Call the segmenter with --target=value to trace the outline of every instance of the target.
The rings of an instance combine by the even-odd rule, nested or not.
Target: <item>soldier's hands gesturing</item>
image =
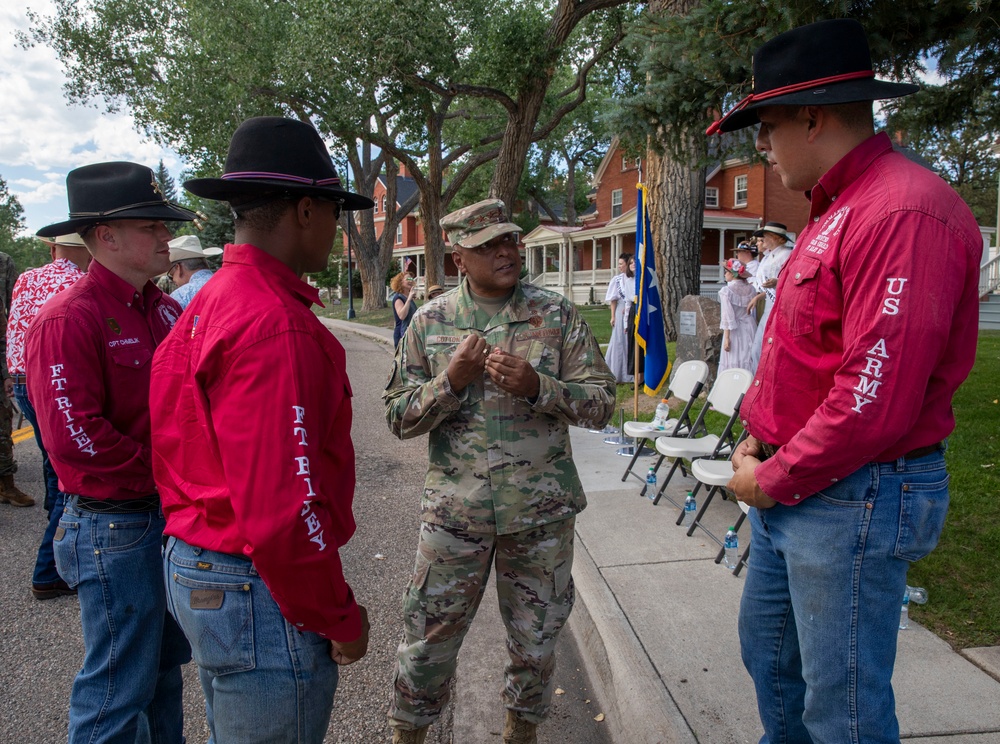
[[[540,383],[538,375],[534,368],[524,359],[507,353],[497,346],[486,359],[486,371],[497,386],[510,393],[530,399],[536,398],[540,388]]]
[[[458,346],[450,360],[446,372],[451,389],[456,393],[461,391],[476,379],[480,378],[483,374],[485,359],[489,349],[486,342],[483,338],[470,334]]]

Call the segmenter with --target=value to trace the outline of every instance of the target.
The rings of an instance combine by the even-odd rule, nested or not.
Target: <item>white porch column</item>
[[[719,260],[720,264],[726,260],[725,255],[725,239],[726,229],[721,227],[719,229]],[[720,265],[718,272],[718,278],[720,282],[724,281],[724,271]]]
[[[590,282],[592,287],[596,285],[596,264],[598,241],[596,238],[592,238],[592,252],[591,263],[592,267],[591,272],[591,278]],[[595,292],[595,298],[596,296],[596,290]]]
[[[542,245],[542,264],[540,273],[544,274],[546,272],[547,264],[547,244]],[[543,287],[545,285],[544,276],[541,283]]]
[[[419,252],[416,257],[416,275],[418,279],[425,275],[422,271],[422,265],[423,255]],[[425,285],[426,287],[426,280]]]
[[[566,282],[567,288],[567,297],[573,301],[573,292],[572,288],[574,283],[575,259],[576,246],[571,236],[568,237],[567,255],[568,253],[567,272]]]

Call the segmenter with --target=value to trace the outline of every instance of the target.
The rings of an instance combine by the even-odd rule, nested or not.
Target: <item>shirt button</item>
[[[756,380],[754,384],[755,386],[759,386],[760,384],[760,379]]]
[[[137,367],[140,363],[139,360],[135,360],[134,363]]]
[[[773,337],[769,337],[771,338],[768,338],[768,344],[772,344],[773,342]]]
[[[303,627],[304,625],[303,623],[299,622],[300,623],[296,623],[296,627]]]
[[[130,308],[131,307],[131,303],[126,303],[126,306]]]
[[[741,422],[744,427],[747,426],[747,420],[742,420]]]
[[[798,271],[795,275],[795,279],[797,279],[801,278],[801,273],[799,272]]]
[[[831,197],[831,202],[836,201],[837,197],[836,195],[832,196]]]
[[[819,221],[819,217],[817,216],[813,218],[813,221],[814,223]]]
[[[793,498],[796,500],[798,500],[802,497],[799,496],[801,495],[795,494]]]
[[[832,478],[831,481],[831,483],[835,483],[839,481],[838,480],[837,478]]]

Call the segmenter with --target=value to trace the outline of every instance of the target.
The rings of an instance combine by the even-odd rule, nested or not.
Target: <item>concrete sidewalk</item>
[[[578,517],[574,575],[578,600],[569,624],[613,741],[625,744],[657,744],[699,742],[714,744],[753,743],[762,735],[751,681],[741,662],[736,618],[744,580],[713,562],[719,547],[700,532],[688,539],[683,528],[674,525],[678,510],[664,499],[657,507],[638,495],[642,485],[638,479],[620,480],[628,460],[615,454],[617,447],[603,443],[604,436],[573,428],[571,433],[574,456],[588,497],[589,507]],[[944,641],[911,620],[910,628],[900,633],[894,683],[902,739],[927,744],[999,744],[1000,736],[1000,648],[953,651]],[[718,536],[740,516],[736,504],[716,498],[703,522]],[[329,328],[350,331],[391,345],[391,330],[324,318]],[[678,502],[695,482],[676,475],[669,490]],[[642,474],[654,458],[640,458],[636,469]],[[741,549],[750,535],[749,524],[740,529]],[[457,712],[475,721],[475,708]]]
[[[662,742],[756,743],[762,734],[751,681],[741,662],[737,632],[737,616],[746,568],[739,578],[714,561],[719,546],[700,533],[687,538],[685,529],[674,525],[678,510],[663,499],[657,507],[639,495],[642,484],[635,478],[620,482],[628,460],[616,454],[616,447],[603,443],[604,436],[573,428],[572,445],[590,505],[577,519],[577,548],[574,574],[579,598],[570,623],[605,709],[614,740],[631,744]],[[1000,649],[979,649],[956,654],[942,639],[911,621],[909,629],[900,632],[894,683],[902,738],[910,741],[973,744],[1000,743]],[[715,535],[722,535],[741,513],[735,503],[715,498],[706,514],[706,522]],[[678,501],[696,482],[676,475],[668,490]],[[643,474],[654,457],[640,458],[636,468]],[[740,529],[741,548],[750,535],[748,523]]]

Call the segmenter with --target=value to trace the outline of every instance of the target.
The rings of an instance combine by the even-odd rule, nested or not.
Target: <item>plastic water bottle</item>
[[[667,398],[663,398],[661,402],[657,405],[652,423],[652,428],[659,430],[665,430],[666,422],[669,418],[670,412]]]
[[[684,504],[684,516],[682,524],[685,527],[689,527],[693,524],[697,510],[697,503],[693,493],[689,491],[687,494]]]
[[[904,592],[901,609],[899,627],[900,630],[907,629],[909,625],[908,607],[910,599],[909,587],[907,586]]]
[[[917,604],[926,604],[928,599],[927,590],[922,587],[914,587],[907,585],[905,590],[908,592],[910,601]]]
[[[724,564],[726,568],[734,570],[739,560],[739,554],[738,537],[734,527],[730,526],[724,538]]]
[[[646,494],[649,499],[654,499],[656,494],[657,475],[653,466],[649,466],[646,476]]]

